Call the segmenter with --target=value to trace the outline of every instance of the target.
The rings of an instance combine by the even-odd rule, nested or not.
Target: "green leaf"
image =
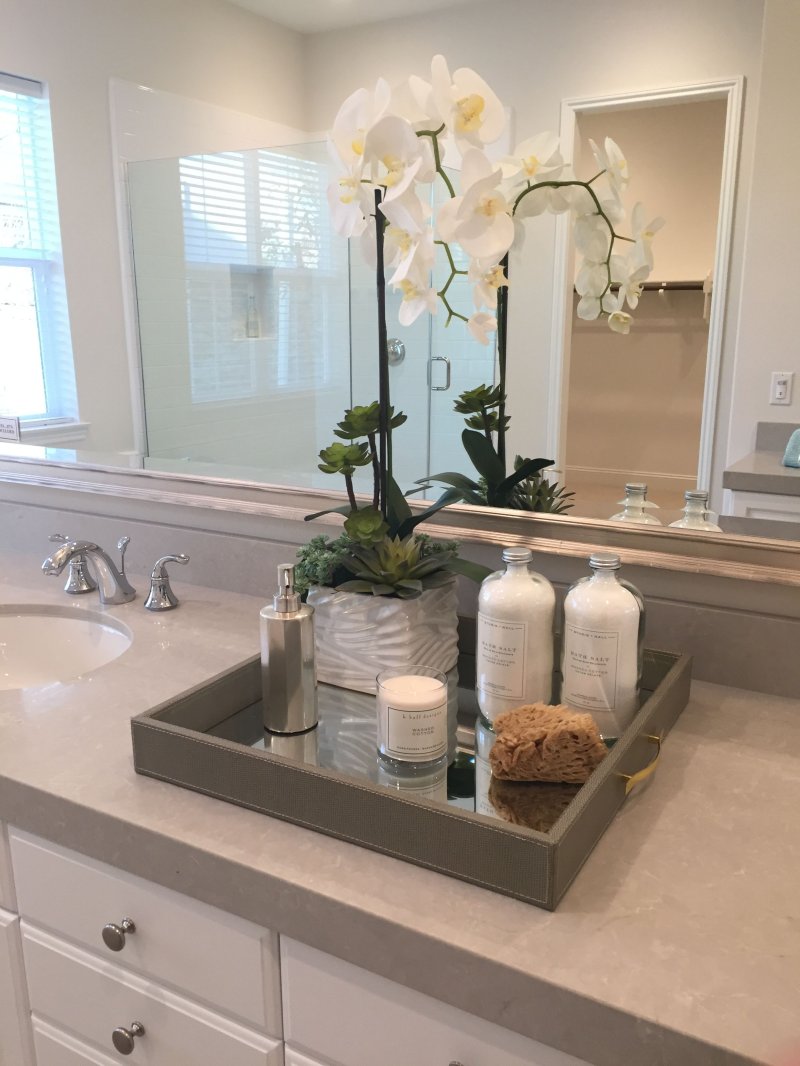
[[[389,477],[387,485],[387,514],[386,518],[389,526],[389,534],[392,538],[397,535],[400,527],[412,516],[412,512],[401,489],[393,477]]]
[[[489,486],[497,485],[505,479],[505,469],[492,444],[486,437],[474,430],[465,429],[462,434],[462,442],[469,457],[478,472],[486,481]]]
[[[554,461],[540,458],[525,460],[514,472],[494,487],[494,491],[499,495],[506,492],[527,478],[552,465]]]
[[[494,571],[484,566],[461,558],[455,558],[448,562],[447,569],[454,573],[460,574],[478,583],[480,583]]]
[[[456,472],[446,472],[432,475],[428,478],[424,479],[420,479],[417,483],[438,481],[466,492],[474,492],[479,491],[480,486],[475,482],[464,475]]]
[[[325,515],[337,513],[337,514],[350,515],[354,511],[349,503],[335,508],[330,508],[304,516],[304,521],[310,521]]]
[[[461,499],[462,495],[458,489],[450,488],[445,491],[435,502],[424,511],[410,517],[403,522],[398,531],[399,537],[405,537],[414,530],[417,526],[448,505]]]

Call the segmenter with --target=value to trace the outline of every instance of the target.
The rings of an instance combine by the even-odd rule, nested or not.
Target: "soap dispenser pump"
[[[294,564],[280,564],[278,568],[278,592],[271,605],[266,605],[260,612],[261,659],[264,728],[267,732],[285,735],[297,735],[313,729],[318,723],[317,698],[314,647],[313,607],[302,603],[294,585]]]

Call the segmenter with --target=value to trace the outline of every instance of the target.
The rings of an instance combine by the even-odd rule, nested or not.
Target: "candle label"
[[[483,692],[506,699],[522,701],[524,697],[525,665],[527,642],[527,622],[501,621],[478,614],[477,656],[478,687]]]
[[[414,761],[439,758],[447,752],[447,702],[446,697],[439,706],[431,708],[410,710],[396,707],[390,704],[386,705],[383,753],[388,756],[403,761]]]
[[[596,630],[568,623],[565,627],[564,675],[562,701],[572,707],[589,710],[614,709],[617,703],[617,690],[619,643],[619,632]]]

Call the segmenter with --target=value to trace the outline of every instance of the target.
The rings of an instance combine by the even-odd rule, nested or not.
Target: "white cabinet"
[[[131,1029],[138,1022],[145,1032],[133,1040],[135,1060],[161,1066],[221,1066],[280,1066],[282,1051],[280,1043],[234,1022],[158,985],[22,922],[23,946],[31,1009],[35,1018],[41,1017],[64,1029],[76,1032],[90,1044],[115,1054],[112,1033],[117,1028]]]
[[[28,1006],[20,942],[19,920],[16,915],[0,910],[0,1064],[11,1066],[30,1066],[34,1062],[28,1014]]]
[[[13,829],[8,838],[19,918],[9,914],[9,930],[14,935],[19,964],[12,980],[30,1050],[27,1060],[16,1053],[4,1056],[4,1033],[0,1031],[0,1065],[6,1066],[111,1066],[126,1052],[114,1047],[113,1030],[127,1030],[126,1040],[133,1034],[131,1061],[150,1066],[283,1066],[278,938],[268,930],[114,868]],[[0,1002],[0,1022],[11,1005]]]
[[[8,838],[19,914],[0,911],[0,1066],[112,1066],[121,1059],[111,1040],[114,1029],[142,1025],[130,1061],[147,1066],[443,1066],[589,1066],[580,1060],[292,940],[277,937],[269,931],[144,880],[13,829]],[[136,927],[111,951],[101,937],[104,924],[130,918]]]
[[[277,936],[263,928],[182,895],[12,829],[10,837],[19,916],[84,947],[117,964],[152,977],[277,1037],[281,1035],[280,994]],[[136,931],[120,939],[121,949],[113,952],[104,943],[102,932],[107,922],[120,926],[124,918],[132,919]]]
[[[467,1066],[590,1066],[584,1061],[480,1019],[424,995],[287,938],[281,938],[286,1066],[317,1066],[316,1058],[346,1066],[407,1066],[410,1062],[426,1066],[447,1066],[454,1061]]]

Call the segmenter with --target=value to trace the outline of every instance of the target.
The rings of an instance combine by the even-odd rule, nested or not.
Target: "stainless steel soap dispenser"
[[[267,732],[285,735],[296,735],[314,728],[318,721],[314,644],[313,607],[302,604],[294,586],[294,564],[280,564],[278,568],[279,589],[272,606],[264,606],[260,613],[260,622],[263,710],[263,724]]]

